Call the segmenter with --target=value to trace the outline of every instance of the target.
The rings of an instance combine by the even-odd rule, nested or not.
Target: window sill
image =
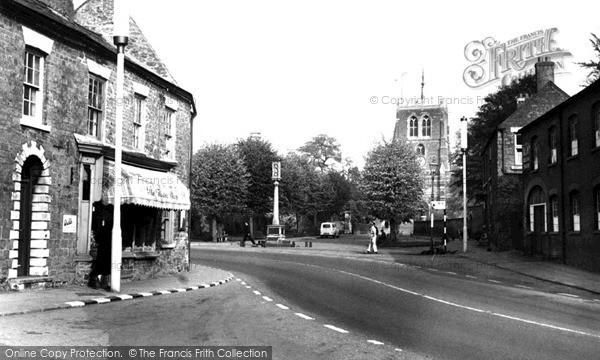
[[[47,132],[51,132],[51,127],[48,125],[44,125],[40,123],[40,120],[33,118],[23,116],[20,121],[20,125],[29,127],[33,128]]]
[[[595,147],[590,151],[593,153],[600,152],[600,146],[597,146]]]
[[[509,168],[512,170],[517,170],[521,171],[523,170],[523,166],[521,165],[513,165]]]
[[[557,166],[557,164],[555,161],[554,163],[550,163],[547,165],[549,169],[550,168]]]
[[[566,234],[571,235],[581,235],[581,231],[570,231]]]
[[[567,157],[567,161],[572,161],[570,160],[578,159],[579,155],[578,153],[577,155],[575,155]]]
[[[122,254],[122,259],[134,259],[138,260],[149,259],[154,259],[161,256],[160,255],[160,254],[154,251],[145,251],[135,252],[127,251],[123,251]]]

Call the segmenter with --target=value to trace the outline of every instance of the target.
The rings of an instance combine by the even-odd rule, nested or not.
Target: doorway
[[[40,177],[43,170],[43,166],[39,158],[35,156],[31,156],[26,159],[22,167],[21,178],[20,207],[18,258],[17,276],[29,276],[30,269],[31,247],[32,204],[35,186],[37,185]]]

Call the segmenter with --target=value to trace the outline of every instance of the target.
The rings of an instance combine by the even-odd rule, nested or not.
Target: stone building
[[[554,84],[554,63],[550,61],[541,61],[535,64],[537,92],[531,96],[525,96],[517,99],[517,110],[498,126],[489,139],[482,152],[484,177],[483,189],[486,195],[484,206],[484,220],[485,232],[490,240],[492,247],[504,250],[511,248],[522,249],[523,245],[522,201],[521,197],[522,181],[522,165],[523,153],[521,137],[518,132],[521,128],[568,98],[567,94]]]
[[[123,254],[122,273],[123,279],[138,279],[164,272],[181,271],[187,267],[189,246],[186,219],[190,205],[189,190],[192,121],[196,114],[193,96],[176,84],[135,23],[130,20],[130,41],[126,49],[125,74],[125,98],[116,99],[116,48],[112,42],[112,0],[77,1],[77,9],[71,0],[3,0],[0,4],[0,125],[3,130],[0,137],[0,285],[17,289],[52,284],[86,282],[96,244],[109,241],[104,230],[111,227],[114,178],[123,190],[122,207]],[[117,177],[114,173],[115,110],[117,105],[124,106],[123,137],[123,172]]]
[[[396,121],[393,139],[413,147],[422,170],[424,197],[429,205],[433,191],[434,200],[446,200],[450,175],[450,156],[448,112],[446,107],[439,105],[414,105],[416,106],[398,107],[396,113]],[[432,163],[436,173],[433,177],[433,187],[432,184]]]
[[[597,81],[524,127],[519,131],[523,140],[524,191],[522,193],[525,251],[548,260],[557,260],[566,264],[598,272],[600,271],[600,201],[600,81]]]

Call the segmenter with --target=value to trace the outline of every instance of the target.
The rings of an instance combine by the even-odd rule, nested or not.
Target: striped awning
[[[121,189],[121,204],[134,204],[152,207],[161,209],[182,210],[190,210],[190,193],[186,185],[174,173],[154,171],[124,164],[121,164],[121,177],[117,179]],[[104,204],[114,204],[114,190],[115,178],[114,161],[105,160],[104,167],[102,196]]]

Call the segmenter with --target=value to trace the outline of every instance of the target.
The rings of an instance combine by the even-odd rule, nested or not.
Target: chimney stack
[[[555,65],[554,62],[550,61],[549,56],[544,58],[538,58],[538,62],[535,64],[537,91],[538,92],[549,82],[554,82],[554,69]]]

